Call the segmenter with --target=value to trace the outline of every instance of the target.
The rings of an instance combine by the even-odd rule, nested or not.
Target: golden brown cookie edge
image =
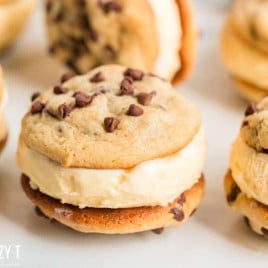
[[[182,83],[190,74],[193,68],[195,62],[196,56],[196,45],[198,36],[196,26],[194,19],[193,9],[191,1],[185,0],[176,0],[181,19],[182,33],[181,47],[179,53],[180,58],[181,62],[181,67],[172,80],[172,82],[174,85]]]

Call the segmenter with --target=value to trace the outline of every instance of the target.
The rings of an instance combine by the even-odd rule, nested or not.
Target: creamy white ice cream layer
[[[159,48],[160,52],[155,66],[154,72],[159,75],[163,77],[168,79],[172,79],[181,67],[181,63],[179,53],[181,45],[182,30],[181,25],[180,15],[176,1],[177,0],[148,0],[151,6],[155,16],[158,35],[159,41]]]
[[[146,161],[138,165],[131,169],[98,169],[66,168],[61,166],[57,163],[38,153],[28,148],[24,143],[20,142],[17,157],[19,165],[23,173],[27,175],[31,180],[30,184],[32,188],[38,189],[45,194],[60,200],[64,203],[72,204],[81,208],[87,207],[106,208],[121,208],[160,205],[165,205],[177,198],[181,193],[190,188],[199,180],[203,171],[206,153],[206,141],[203,129],[201,128],[192,141],[182,150],[174,154],[167,157]]]

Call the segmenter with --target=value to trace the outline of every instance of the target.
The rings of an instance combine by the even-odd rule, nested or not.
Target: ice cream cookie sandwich
[[[185,222],[194,211],[202,199],[204,191],[204,181],[203,172],[206,150],[206,141],[199,113],[194,106],[173,88],[170,83],[155,75],[138,70],[115,65],[108,65],[94,69],[85,75],[64,74],[58,85],[41,94],[35,94],[30,109],[23,119],[17,154],[17,160],[22,172],[22,186],[27,195],[44,215],[78,231],[113,234],[131,233],[157,229],[169,226],[177,226]]]

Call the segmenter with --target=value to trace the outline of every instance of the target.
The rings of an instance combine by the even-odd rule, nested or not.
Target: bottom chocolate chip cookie
[[[224,186],[225,188],[226,198],[231,208],[238,212],[239,212],[245,216],[247,225],[255,232],[268,238],[268,206],[261,203],[252,198],[248,198],[239,188],[235,182],[230,171],[229,170],[225,177]]]
[[[29,184],[29,178],[22,174],[21,183],[26,194],[31,200],[45,216],[80,232],[89,233],[123,234],[152,230],[157,233],[161,233],[163,231],[162,227],[173,226],[177,226],[185,222],[194,211],[200,202],[204,194],[204,187],[205,183],[203,175],[200,180],[171,203],[166,206],[142,207],[117,209],[93,208],[88,208],[80,209],[74,206],[60,203],[61,202],[44,194],[37,190],[33,190]]]

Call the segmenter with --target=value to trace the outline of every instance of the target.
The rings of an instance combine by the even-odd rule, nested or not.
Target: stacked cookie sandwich
[[[247,100],[256,102],[268,95],[268,78],[267,74],[268,64],[268,21],[267,17],[268,11],[268,2],[259,0],[235,0],[231,11],[228,17],[223,30],[221,44],[221,49],[224,63],[226,67],[230,72],[235,83],[242,96]]]
[[[225,189],[228,203],[233,209],[243,214],[251,229],[257,233],[268,237],[268,98],[264,98],[257,106],[252,104],[247,108],[240,132],[232,147],[230,162],[230,169],[225,178]]]
[[[202,174],[205,160],[206,142],[199,113],[193,105],[172,88],[170,83],[157,76],[134,69],[113,65],[107,65],[93,70],[83,76],[64,75],[58,85],[41,94],[34,94],[31,107],[23,120],[17,155],[17,160],[22,172],[21,182],[24,190],[33,203],[48,217],[81,232],[112,233],[130,233],[151,230],[161,231],[163,227],[181,225],[193,213],[201,200],[204,192],[204,178]]]

